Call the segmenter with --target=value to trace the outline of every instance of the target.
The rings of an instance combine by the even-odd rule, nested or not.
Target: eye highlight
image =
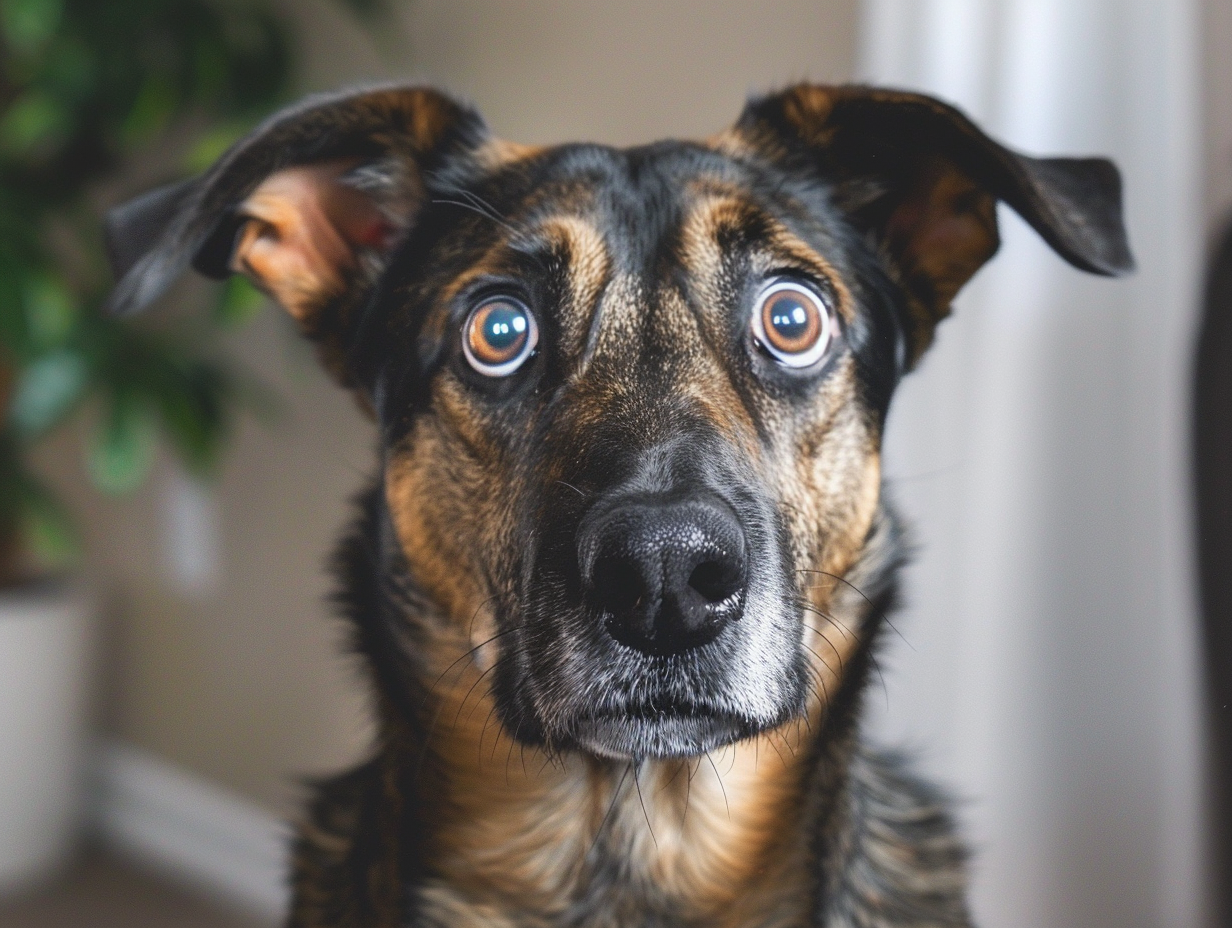
[[[825,354],[833,335],[833,322],[831,313],[823,297],[802,283],[786,280],[776,280],[765,287],[757,298],[751,320],[753,334],[758,344],[780,364],[797,369],[807,368],[818,362]]]
[[[538,329],[533,315],[527,307],[518,300],[505,296],[498,296],[487,299],[472,310],[464,326],[462,338],[463,352],[470,366],[478,372],[491,377],[504,377],[516,371],[534,351],[538,340]]]

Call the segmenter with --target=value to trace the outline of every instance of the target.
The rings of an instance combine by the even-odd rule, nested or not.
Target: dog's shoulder
[[[846,793],[846,806],[839,815],[841,823],[832,845],[821,925],[933,926],[970,926],[966,901],[968,851],[957,835],[950,801],[941,790],[913,775],[903,755],[861,748],[852,759]]]
[[[365,847],[376,833],[366,826],[380,795],[380,777],[377,762],[370,762],[347,773],[316,785],[316,794],[298,828],[294,844],[291,880],[294,888],[294,908],[289,923],[297,928],[313,928],[317,926],[356,926],[370,924],[372,903],[362,891],[365,883],[363,873],[379,861],[379,846]]]
[[[414,816],[415,800],[406,794],[397,770],[400,759],[383,750],[370,761],[346,773],[316,783],[315,794],[297,828],[293,846],[290,880],[294,896],[288,924],[292,928],[397,928],[413,920],[407,888],[415,882],[422,867],[419,853],[422,843]]]

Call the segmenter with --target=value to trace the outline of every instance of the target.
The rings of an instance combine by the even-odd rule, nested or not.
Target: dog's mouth
[[[570,726],[570,739],[578,747],[596,755],[619,760],[697,756],[725,745],[754,735],[763,727],[752,720],[731,712],[708,707],[700,704],[665,700],[632,704],[616,709],[587,714],[575,719]]]
[[[590,715],[590,719],[623,718],[650,723],[673,718],[710,718],[716,715],[715,711],[700,704],[669,699],[658,701],[651,701],[630,704],[618,711],[614,710]]]
[[[663,658],[641,655],[600,636],[591,622],[592,638],[561,636],[558,647],[497,665],[498,689],[506,698],[507,719],[519,737],[614,760],[695,757],[779,726],[804,711],[808,689],[808,668],[791,639],[788,621],[781,636],[770,621],[756,623],[759,634],[742,637],[732,633],[682,656]]]

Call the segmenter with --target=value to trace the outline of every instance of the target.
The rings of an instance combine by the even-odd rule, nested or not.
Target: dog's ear
[[[111,211],[107,220],[108,245],[118,282],[108,305],[122,315],[140,310],[161,295],[189,266],[214,279],[241,272],[282,305],[320,346],[326,365],[344,380],[344,347],[356,305],[378,276],[391,252],[411,226],[425,196],[425,176],[442,171],[449,160],[477,150],[489,137],[478,114],[434,90],[414,87],[391,87],[313,98],[277,114],[232,147],[202,177],[158,190]]]
[[[948,313],[952,298],[999,247],[995,202],[1001,199],[1017,211],[1055,251],[1078,269],[1102,275],[1120,275],[1134,268],[1122,219],[1120,176],[1115,166],[1105,159],[1033,158],[1011,151],[988,137],[958,110],[926,95],[854,86],[802,85],[750,102],[735,127],[720,142],[736,153],[749,150],[791,168],[813,171],[833,185],[835,201],[861,230],[874,235],[907,295],[912,315],[911,362],[915,361],[931,341],[934,325]]]

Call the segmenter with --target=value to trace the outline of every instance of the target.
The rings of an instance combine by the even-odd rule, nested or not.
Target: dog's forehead
[[[807,212],[793,195],[793,178],[762,162],[740,160],[700,143],[668,141],[622,150],[596,145],[564,145],[540,153],[531,164],[519,166],[522,183],[509,185],[518,192],[508,207],[527,228],[556,230],[561,217],[583,219],[593,228],[595,241],[603,241],[615,271],[648,276],[669,257],[679,257],[688,235],[696,245],[703,238],[717,239],[726,231],[741,229],[750,237],[767,230],[769,217],[780,219],[794,212],[799,219]],[[711,213],[712,225],[696,223],[698,210],[721,201],[730,209]],[[507,178],[499,175],[493,183],[502,186]]]
[[[841,279],[841,249],[823,184],[804,184],[767,164],[742,160],[700,143],[670,141],[629,149],[577,144],[546,150],[492,179],[485,191],[501,216],[501,241],[497,247],[552,254],[551,266],[563,274],[566,297],[559,306],[562,349],[584,351],[606,334],[619,338],[635,328],[644,336],[655,332],[669,339],[691,325],[688,310],[722,312],[741,280],[788,267],[831,281]]]

